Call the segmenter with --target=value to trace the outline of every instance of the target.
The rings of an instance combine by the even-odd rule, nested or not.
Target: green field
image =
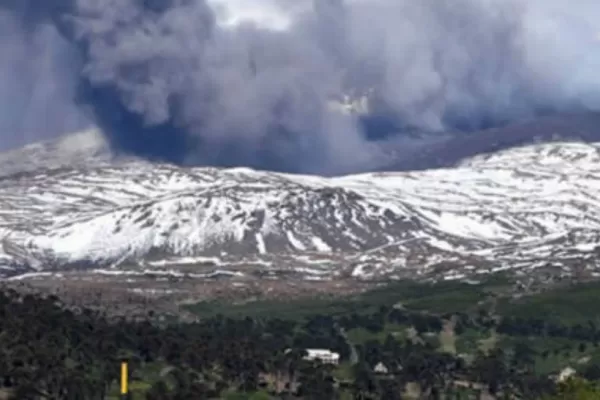
[[[445,315],[456,313],[467,313],[475,316],[482,310],[497,318],[512,317],[544,319],[569,326],[593,321],[600,323],[600,309],[597,305],[600,298],[600,281],[550,289],[541,293],[518,297],[514,297],[511,291],[511,281],[503,275],[489,277],[477,284],[455,282],[423,283],[408,281],[396,282],[359,295],[343,297],[323,297],[290,301],[286,302],[263,300],[234,305],[217,302],[198,303],[187,308],[202,318],[219,314],[231,317],[302,319],[316,314],[338,316],[375,313],[382,307],[399,307],[409,312]],[[493,330],[469,328],[457,335],[447,327],[440,332],[434,332],[418,339],[439,343],[440,350],[470,356],[476,351],[488,352],[498,346],[509,351],[520,341],[526,341],[536,352],[536,368],[541,375],[554,372],[567,365],[582,365],[600,360],[600,350],[591,342],[584,345],[586,351],[578,352],[581,341],[568,339],[540,337],[514,337],[498,334]],[[383,342],[388,335],[401,339],[409,339],[411,326],[386,323],[380,332],[372,332],[364,328],[355,328],[347,332],[350,341],[357,345],[373,340]]]
[[[379,312],[384,307],[388,310],[399,308],[406,312],[445,316],[457,313],[468,314],[475,318],[483,311],[494,318],[511,317],[544,319],[569,326],[594,321],[600,322],[600,308],[596,307],[600,294],[600,283],[589,283],[551,289],[541,293],[515,298],[510,290],[512,283],[503,276],[493,276],[477,284],[455,282],[421,283],[406,281],[393,283],[362,294],[344,297],[324,296],[286,301],[259,300],[233,304],[218,301],[204,302],[185,307],[203,319],[217,315],[235,318],[249,317],[263,319],[275,318],[301,320],[317,315],[340,317],[353,314],[367,315]],[[562,338],[509,336],[483,327],[470,327],[455,333],[453,319],[446,319],[442,331],[418,334],[410,325],[386,322],[380,331],[374,332],[362,327],[347,330],[347,339],[352,345],[359,346],[371,341],[384,342],[389,335],[398,340],[410,340],[430,343],[438,347],[440,352],[459,354],[469,362],[474,359],[477,351],[486,353],[498,348],[509,353],[524,342],[532,351],[536,374],[545,375],[557,372],[566,366],[583,369],[589,364],[600,364],[600,348],[597,343]],[[130,383],[134,399],[141,399],[166,365],[150,365],[137,372],[136,379]],[[352,380],[352,366],[345,361],[333,373],[341,381]],[[259,392],[250,394],[230,393],[223,398],[229,399],[268,399],[268,394]],[[118,387],[113,387],[111,398],[118,398]]]
[[[210,317],[219,314],[231,317],[254,317],[297,319],[317,314],[328,315],[343,315],[351,313],[372,313],[382,306],[390,307],[396,305],[402,305],[405,309],[441,314],[474,310],[480,307],[480,303],[490,299],[493,293],[504,290],[511,285],[504,277],[493,276],[479,284],[472,284],[456,282],[426,283],[420,283],[412,281],[405,281],[395,282],[359,295],[341,297],[327,296],[322,296],[314,298],[285,301],[279,300],[258,300],[234,305],[219,301],[203,302],[186,306],[186,310],[190,311],[202,318]]]
[[[568,324],[585,323],[589,320],[600,324],[600,308],[598,305],[600,301],[600,282],[591,282],[589,283],[573,284],[568,286],[554,289],[538,294],[530,296],[526,296],[516,300],[506,299],[498,303],[497,312],[502,315],[508,315],[525,318],[542,318]]]
[[[48,393],[53,398],[61,398],[61,393],[71,393],[79,399],[93,392],[110,399],[119,399],[119,377],[121,360],[128,359],[131,399],[168,399],[200,397],[218,399],[300,398],[353,398],[359,392],[375,399],[394,398],[436,389],[455,398],[460,391],[497,393],[499,388],[508,396],[511,392],[523,398],[540,399],[557,389],[552,376],[569,366],[590,382],[600,379],[600,313],[595,306],[600,295],[600,283],[546,287],[543,292],[528,291],[503,276],[491,276],[479,282],[394,282],[367,292],[344,297],[323,296],[285,301],[262,299],[233,304],[215,301],[185,306],[199,317],[198,321],[154,324],[149,321],[108,320],[98,313],[64,310],[56,298],[22,295],[14,291],[3,294],[0,309],[4,317],[3,336],[7,341],[0,364],[11,372],[4,377],[4,397],[11,392],[18,398],[35,398],[36,393]],[[342,359],[339,366],[307,361],[303,352],[313,347],[336,351]]]

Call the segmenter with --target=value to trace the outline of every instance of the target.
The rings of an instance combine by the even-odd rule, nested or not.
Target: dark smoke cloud
[[[0,10],[0,150],[27,144],[33,141],[52,137],[58,134],[79,129],[87,124],[85,118],[73,101],[76,85],[79,65],[77,52],[60,36],[52,25],[46,24],[25,25],[15,14]],[[32,18],[29,22],[35,22]]]
[[[597,108],[600,104],[600,40],[593,26],[600,16],[600,4],[590,1],[571,2],[555,0],[456,0],[448,3],[437,0],[317,0],[313,8],[308,1],[271,0],[289,19],[286,29],[274,29],[250,23],[227,26],[222,23],[220,10],[202,0],[48,0],[44,2],[1,0],[0,31],[6,51],[0,62],[0,127],[3,139],[9,144],[67,131],[83,124],[82,109],[104,130],[115,150],[180,163],[222,165],[245,165],[287,171],[337,173],[371,168],[379,159],[370,142],[384,126],[373,120],[395,121],[384,129],[409,127],[431,132],[478,129],[548,112]],[[374,116],[364,119],[331,109],[330,100],[350,93],[370,93]],[[257,7],[270,0],[253,1]]]

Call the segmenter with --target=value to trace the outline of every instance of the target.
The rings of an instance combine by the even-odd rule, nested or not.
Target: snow
[[[578,250],[584,252],[590,252],[595,250],[599,245],[598,243],[581,243],[583,244],[578,244],[574,247]]]
[[[288,230],[286,233],[287,238],[294,248],[301,251],[306,250],[306,248],[302,242],[294,236],[293,232],[292,232]]]
[[[503,236],[503,232],[493,223],[481,223],[465,216],[457,215],[446,212],[442,212],[437,219],[437,224],[439,229],[446,232],[453,232],[456,236],[470,237],[474,237],[482,239],[496,239]]]
[[[48,277],[54,275],[50,272],[37,272],[35,273],[27,273],[19,275],[14,277],[8,278],[8,280],[14,281],[30,279],[35,278],[39,278]]]
[[[249,169],[181,168],[166,164],[153,164],[136,160],[108,161],[104,158],[93,159],[90,168],[63,167],[58,173],[44,167],[30,172],[26,179],[7,178],[0,181],[0,235],[6,243],[0,253],[4,266],[16,259],[43,266],[48,259],[69,262],[107,260],[111,263],[143,257],[153,250],[165,253],[164,258],[145,260],[145,265],[160,266],[212,263],[222,266],[226,257],[214,258],[215,254],[235,255],[235,245],[251,238],[252,246],[240,246],[258,257],[283,252],[298,254],[313,251],[323,254],[338,254],[341,250],[371,257],[381,250],[396,252],[395,256],[404,266],[407,253],[429,243],[428,251],[469,253],[483,257],[510,251],[510,245],[518,242],[523,254],[547,252],[554,246],[549,241],[574,230],[600,231],[600,144],[568,143],[556,142],[522,147],[468,160],[453,168],[413,172],[372,173],[331,178],[263,172]],[[16,160],[34,155],[54,165],[60,165],[61,157],[51,152],[58,150],[81,157],[91,149],[95,152],[105,146],[90,132],[61,140],[58,145],[43,144],[0,155],[0,167],[14,168]],[[579,243],[572,249],[583,252],[591,252],[598,242],[592,238],[589,242]],[[88,149],[78,150],[78,143],[92,137]],[[331,198],[323,195],[324,188],[336,195]],[[431,253],[430,260],[440,256]]]
[[[352,276],[358,278],[363,278],[367,276],[369,276],[368,275],[365,270],[367,266],[365,265],[358,265],[360,266],[356,266],[352,272]]]
[[[162,267],[170,265],[197,265],[201,264],[222,265],[223,261],[216,257],[178,257],[174,259],[169,259],[154,261],[150,261],[146,264],[156,267]]]
[[[456,251],[455,247],[446,241],[438,239],[434,237],[430,237],[428,238],[427,238],[429,242],[432,246],[443,250],[450,251]]]
[[[267,252],[264,240],[262,234],[258,233],[255,236],[257,242],[257,246],[259,254],[264,254]]]
[[[321,238],[317,237],[312,237],[311,241],[317,250],[321,252],[329,252],[332,250],[331,249]]]
[[[299,268],[294,268],[294,271],[305,274],[312,275],[324,275],[328,273],[328,271],[321,270],[313,268],[301,267]]]

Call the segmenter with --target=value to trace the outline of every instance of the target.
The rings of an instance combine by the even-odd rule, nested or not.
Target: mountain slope
[[[243,274],[288,273],[319,279],[334,275],[364,278],[436,273],[448,277],[508,268],[532,268],[553,263],[567,269],[575,264],[594,269],[596,244],[600,235],[600,145],[571,142],[556,142],[516,148],[463,161],[454,168],[412,172],[389,172],[330,178],[282,174],[245,169],[183,168],[134,160],[110,160],[101,150],[101,142],[76,155],[77,163],[56,155],[36,158],[50,160],[21,174],[6,174],[0,181],[0,262],[4,276],[44,270],[116,268],[120,270],[143,270],[201,266]],[[30,148],[0,158],[0,165],[8,165],[32,155]],[[41,146],[46,154],[52,154],[52,146]]]
[[[531,145],[537,143],[580,141],[591,143],[600,142],[600,112],[588,112],[586,113],[565,113],[546,116],[471,133],[462,133],[441,135],[437,134],[432,136],[428,143],[417,151],[407,151],[397,150],[401,156],[383,166],[382,170],[421,170],[452,167],[463,160],[483,154],[492,154],[517,147]],[[387,146],[394,148],[393,141]]]

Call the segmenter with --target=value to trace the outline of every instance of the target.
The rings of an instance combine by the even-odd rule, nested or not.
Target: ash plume
[[[600,16],[600,4],[590,1],[542,0],[443,0],[321,0],[309,1],[246,0],[258,10],[267,3],[278,10],[284,21],[277,26],[248,22],[225,22],[227,1],[193,0],[0,0],[0,30],[4,53],[0,61],[0,127],[4,148],[74,129],[86,123],[99,125],[115,151],[184,164],[209,165],[241,165],[295,172],[341,173],[370,169],[379,159],[371,138],[377,135],[362,117],[340,112],[329,105],[345,95],[370,93],[371,113],[396,121],[399,126],[430,132],[475,130],[551,112],[598,109],[600,105],[600,35],[595,26]]]
[[[0,150],[4,150],[79,129],[89,124],[78,106],[73,100],[76,89],[80,67],[79,55],[72,45],[59,35],[54,26],[46,19],[47,13],[37,14],[27,1],[9,3],[3,0],[0,3]]]

